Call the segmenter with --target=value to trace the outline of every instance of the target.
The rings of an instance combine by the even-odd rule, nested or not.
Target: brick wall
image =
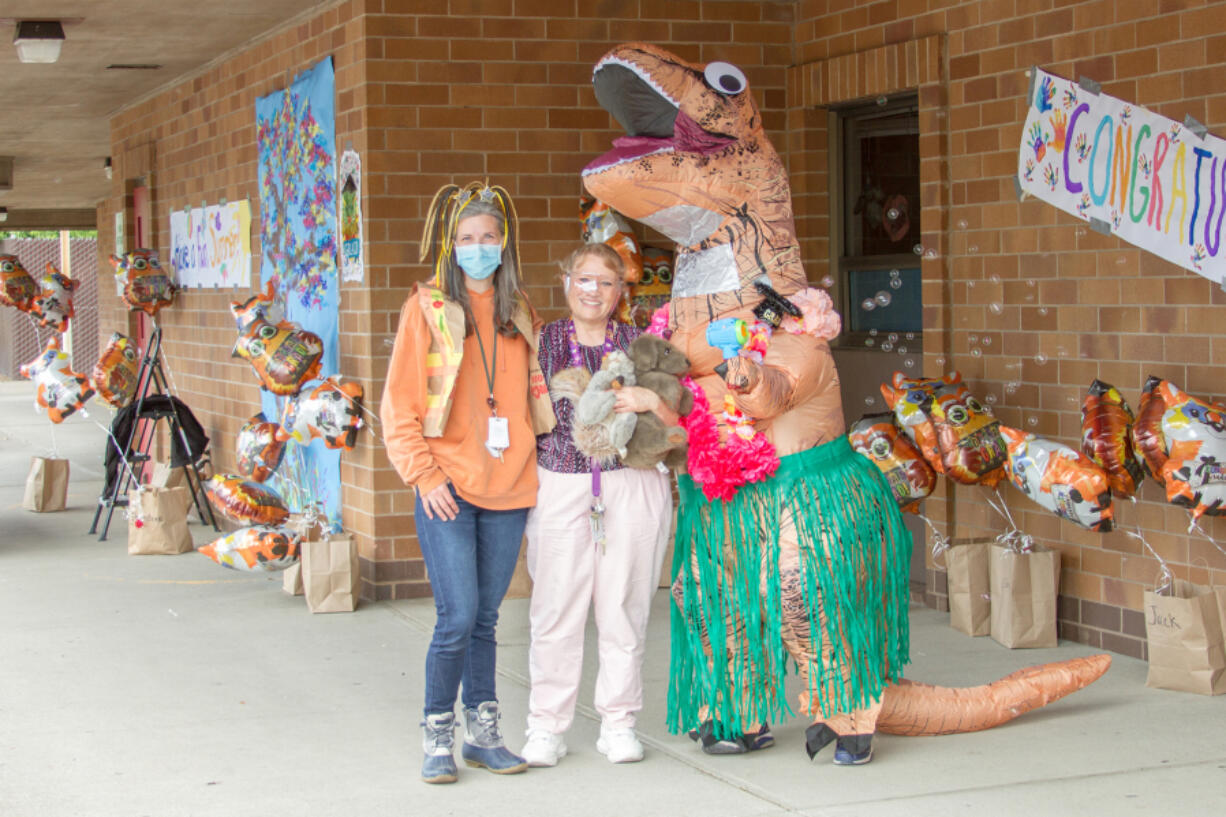
[[[811,274],[820,274],[829,256],[826,106],[899,90],[919,90],[923,165],[923,271],[925,375],[959,369],[980,398],[991,395],[1002,422],[1077,446],[1080,439],[1080,403],[1090,382],[1097,377],[1117,385],[1135,408],[1145,375],[1164,376],[1201,398],[1226,399],[1226,345],[1215,335],[1225,315],[1226,294],[1206,280],[1119,241],[1090,231],[1080,221],[1036,200],[1016,201],[1013,182],[1031,64],[1065,77],[1098,79],[1104,92],[1180,121],[1189,113],[1219,135],[1226,133],[1226,87],[1219,81],[1226,61],[1226,7],[1196,0],[1070,1],[987,0],[981,2],[800,0],[797,15],[796,63],[789,81],[789,137],[794,184],[799,170],[798,208]],[[1158,566],[1127,533],[1091,534],[1032,503],[1010,487],[1001,490],[1022,529],[1062,552],[1060,625],[1063,636],[1137,656],[1144,654],[1142,597],[1158,576]],[[1163,488],[1147,480],[1136,504],[1117,502],[1117,518],[1128,528],[1136,526],[1177,575],[1201,583],[1226,584],[1226,556],[1201,536],[1189,536],[1187,512],[1166,503]],[[998,532],[1002,523],[984,500],[985,489],[943,484],[925,511],[953,536],[970,538]],[[903,78],[898,71],[912,64],[905,52],[926,43],[937,50],[936,77]],[[1219,541],[1226,541],[1226,520],[1207,520],[1203,527]],[[943,591],[943,576],[929,570],[931,601]]]

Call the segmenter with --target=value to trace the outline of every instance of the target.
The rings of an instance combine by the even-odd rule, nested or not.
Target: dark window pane
[[[920,240],[919,158],[917,118],[913,111],[890,115],[849,119],[845,134],[847,226],[846,255],[860,257],[908,253]]]
[[[892,275],[890,269],[848,270],[849,298],[847,329],[851,332],[867,332],[872,329],[894,332],[922,332],[921,270],[918,266],[898,269],[897,279],[901,284],[896,288],[891,286]],[[878,300],[880,295],[887,295],[888,304],[883,306]],[[864,308],[864,301],[873,301],[873,307],[870,311]]]

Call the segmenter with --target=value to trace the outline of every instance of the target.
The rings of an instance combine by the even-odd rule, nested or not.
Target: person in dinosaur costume
[[[846,437],[837,370],[828,344],[831,314],[817,316],[810,331],[770,331],[751,355],[708,343],[711,330],[739,320],[760,327],[777,304],[796,316],[820,300],[808,286],[795,233],[787,171],[767,138],[744,74],[730,63],[691,64],[655,46],[627,43],[608,52],[595,66],[593,81],[597,100],[628,132],[582,172],[586,191],[625,215],[663,233],[678,244],[667,319],[671,342],[689,358],[700,404],[708,406],[720,434],[712,445],[730,447],[735,435],[762,436],[778,461],[759,457],[741,482],[715,489],[698,481],[693,424],[688,475],[680,475],[669,701],[670,730],[695,730],[709,753],[741,752],[773,744],[767,724],[792,712],[782,692],[787,660],[794,659],[804,682],[798,708],[810,720],[805,743],[810,756],[835,741],[835,763],[849,765],[870,761],[873,733],[938,734],[987,728],[1091,683],[1108,668],[1108,655],[1024,670],[985,687],[952,689],[907,683],[899,676],[909,657],[907,569],[911,544],[888,486],[869,461],[854,453]]]

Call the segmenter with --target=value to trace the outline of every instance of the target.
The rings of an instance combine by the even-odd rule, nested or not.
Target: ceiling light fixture
[[[0,206],[0,222],[6,222],[8,218],[8,212],[7,207]]]
[[[104,172],[107,179],[111,180],[113,176],[112,160],[109,156],[104,159]]]
[[[13,41],[20,61],[24,63],[54,63],[58,60],[65,37],[61,22],[57,20],[45,21],[35,21],[26,20],[17,22],[16,30]]]

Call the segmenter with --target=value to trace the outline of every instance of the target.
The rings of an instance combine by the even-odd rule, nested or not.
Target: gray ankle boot
[[[424,782],[433,784],[454,783],[457,778],[457,769],[453,755],[455,720],[454,713],[426,715],[422,724],[424,757],[421,776]]]
[[[526,760],[511,752],[505,747],[498,723],[500,716],[497,701],[486,701],[475,708],[464,707],[466,737],[462,749],[462,755],[466,764],[472,767],[484,767],[497,774],[512,774],[523,772],[527,767]]]

